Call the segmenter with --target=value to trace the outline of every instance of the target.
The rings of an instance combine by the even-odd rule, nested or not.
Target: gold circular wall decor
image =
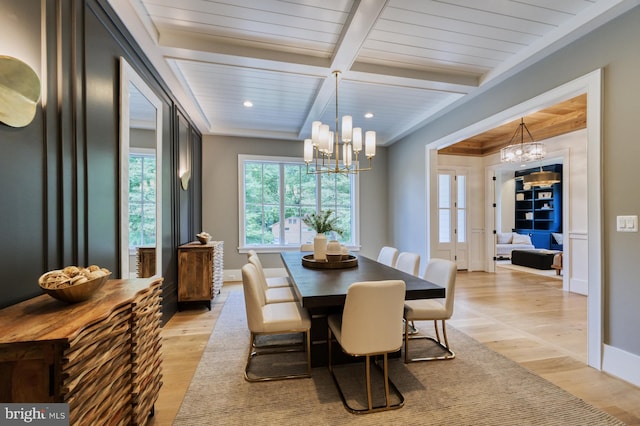
[[[0,122],[4,123],[12,127],[24,127],[31,123],[35,115],[37,103],[40,97],[41,90],[40,79],[33,69],[28,65],[20,60],[13,57],[5,56],[0,55]]]

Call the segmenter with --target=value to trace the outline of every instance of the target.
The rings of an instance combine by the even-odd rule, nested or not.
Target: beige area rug
[[[178,425],[419,425],[603,425],[619,425],[623,423],[541,378],[451,327],[449,337],[456,354],[454,360],[405,364],[399,359],[390,360],[390,376],[406,398],[405,406],[397,410],[365,415],[350,414],[344,408],[328,370],[324,367],[312,369],[312,378],[270,382],[250,383],[244,380],[243,373],[248,347],[249,334],[246,325],[243,293],[233,292],[224,306],[174,423]],[[364,387],[353,386],[365,373],[361,363],[340,367],[339,378],[351,395],[349,399],[365,399]],[[419,329],[430,330],[430,323],[418,323]],[[278,368],[283,368],[283,357],[272,363]]]
[[[510,259],[505,261],[497,261],[496,264],[497,267],[524,272],[540,275],[555,279],[562,280],[562,276],[557,274],[555,269],[548,270],[544,270],[516,265],[511,264]]]

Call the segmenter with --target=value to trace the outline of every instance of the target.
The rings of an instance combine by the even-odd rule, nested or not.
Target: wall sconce
[[[0,55],[0,121],[12,127],[22,127],[26,126],[32,122],[35,116],[37,103],[40,97],[41,89],[40,78],[30,66],[18,59],[13,57]]]
[[[181,170],[179,174],[182,189],[186,191],[188,188],[189,181],[191,176],[191,172],[188,170]]]

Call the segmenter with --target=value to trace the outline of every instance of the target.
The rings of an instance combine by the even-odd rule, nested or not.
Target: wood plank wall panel
[[[192,186],[188,198],[182,200],[178,194],[176,124],[179,107],[172,94],[122,24],[106,0],[46,0],[40,10],[33,1],[3,3],[1,13],[16,13],[26,34],[40,34],[44,28],[45,37],[31,37],[33,48],[43,53],[42,80],[43,96],[34,121],[28,126],[16,129],[0,124],[0,262],[3,278],[0,282],[0,307],[5,307],[41,294],[37,281],[39,275],[48,270],[72,264],[99,264],[112,270],[116,279],[120,272],[119,238],[119,57],[124,56],[163,101],[163,149],[162,224],[163,322],[177,310],[177,247],[181,238],[180,228],[188,234],[201,225],[200,209],[194,205],[201,198],[200,186]],[[186,132],[194,158],[200,159],[201,136],[185,115]],[[187,203],[182,215],[178,214],[182,202]]]

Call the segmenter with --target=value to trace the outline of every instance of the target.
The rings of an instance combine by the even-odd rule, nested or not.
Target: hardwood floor
[[[571,393],[614,416],[629,425],[640,425],[640,388],[589,367],[585,364],[587,356],[587,298],[580,295],[562,292],[560,280],[497,267],[497,274],[478,272],[459,272],[457,278],[455,312],[448,324],[463,332]],[[199,360],[225,300],[231,291],[242,291],[241,284],[225,284],[220,295],[214,299],[211,311],[198,307],[177,313],[162,329],[164,362],[163,367],[163,385],[155,409],[155,416],[149,421],[150,425],[171,425],[178,411]]]

